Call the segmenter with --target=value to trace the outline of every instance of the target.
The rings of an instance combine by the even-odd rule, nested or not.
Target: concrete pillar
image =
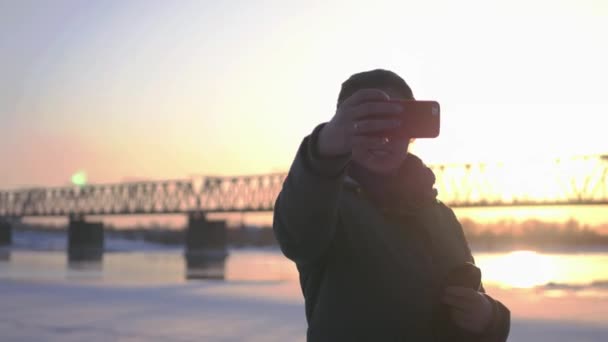
[[[0,246],[6,246],[11,245],[12,241],[12,227],[10,223],[8,221],[0,219]]]
[[[186,275],[188,279],[224,279],[225,261],[228,255],[227,248],[227,234],[225,221],[208,221],[203,214],[194,213],[189,216],[188,225],[186,232],[185,247],[185,255],[187,270]]]
[[[70,262],[91,261],[98,261],[102,259],[104,248],[104,234],[103,223],[99,222],[87,222],[80,218],[70,219],[68,230],[68,258]]]

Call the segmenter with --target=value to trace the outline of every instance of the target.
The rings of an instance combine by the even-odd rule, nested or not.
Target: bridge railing
[[[583,156],[574,158],[551,160],[531,160],[507,163],[489,163],[436,165],[431,167],[437,177],[436,185],[439,190],[441,198],[454,207],[537,205],[557,205],[561,204],[574,205],[608,204],[608,156]]]
[[[271,211],[287,174],[281,173],[231,177],[202,177],[198,179],[158,181],[45,188],[34,188],[5,191],[0,191],[0,216],[42,216],[160,214],[187,213],[193,211],[218,212]],[[534,205],[608,204],[608,156],[587,156],[549,161],[528,161],[524,163],[489,163],[430,165],[437,177],[436,185],[440,199],[453,207],[468,207]]]

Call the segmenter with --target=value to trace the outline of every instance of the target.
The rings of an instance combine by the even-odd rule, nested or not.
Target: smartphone
[[[398,115],[376,115],[367,117],[370,119],[384,119],[388,118],[401,120],[402,123],[399,129],[387,132],[377,132],[372,135],[377,135],[401,137],[414,138],[437,138],[440,133],[440,106],[438,102],[434,101],[402,100],[387,100],[390,102],[402,104],[403,112]]]
[[[451,271],[446,277],[444,282],[444,286],[453,286],[470,288],[479,291],[481,287],[481,271],[478,267],[471,263],[467,262]]]
[[[400,117],[403,129],[401,133],[410,137],[411,138],[437,138],[440,133],[440,106],[438,102],[434,101],[400,100],[391,100],[391,102],[396,102],[400,104],[404,107],[403,113]]]

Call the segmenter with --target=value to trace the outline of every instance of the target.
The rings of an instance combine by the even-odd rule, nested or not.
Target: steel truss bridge
[[[194,179],[153,181],[49,188],[32,188],[0,191],[0,217],[114,215],[151,214],[172,214],[197,212],[216,213],[243,212],[265,212],[272,211],[276,197],[286,176],[285,172],[261,175],[228,177],[202,177]],[[608,205],[608,154],[541,161],[528,161],[524,163],[487,163],[430,165],[437,178],[436,186],[441,200],[452,207],[540,206],[555,205]]]

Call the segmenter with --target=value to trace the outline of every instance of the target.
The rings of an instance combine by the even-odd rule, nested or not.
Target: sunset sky
[[[418,141],[413,150],[429,163],[518,159],[608,153],[608,43],[608,3],[604,1],[509,0],[493,1],[147,1],[56,1],[0,1],[0,189],[34,185],[66,185],[74,173],[82,169],[93,183],[149,179],[178,178],[210,174],[241,174],[286,171],[302,138],[319,123],[331,119],[340,83],[353,73],[374,68],[388,68],[405,77],[418,99],[438,100],[442,106],[442,136],[435,140]]]

